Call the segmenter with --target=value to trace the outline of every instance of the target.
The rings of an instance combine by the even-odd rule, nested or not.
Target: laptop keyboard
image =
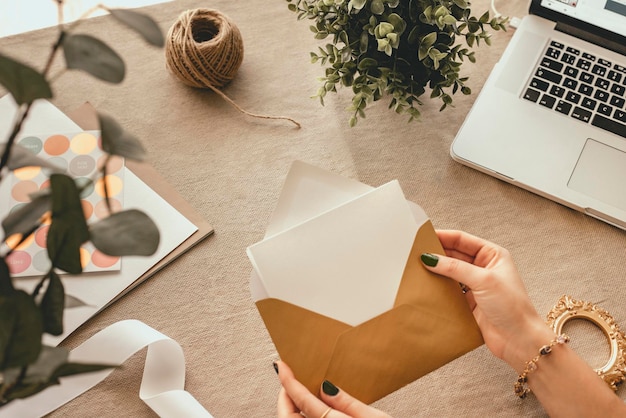
[[[581,50],[552,40],[539,62],[524,93],[523,98],[585,123],[593,125],[626,138],[626,67]]]

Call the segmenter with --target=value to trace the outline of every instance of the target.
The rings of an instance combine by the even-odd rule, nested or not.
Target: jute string
[[[234,78],[242,62],[244,53],[244,47],[241,34],[234,22],[225,15],[215,10],[202,8],[184,11],[169,30],[167,35],[165,49],[167,70],[185,84],[194,87],[211,89],[241,112],[254,117],[268,119],[282,119],[290,121],[300,128],[300,124],[291,118],[284,116],[271,116],[252,113],[243,109],[220,90]]]

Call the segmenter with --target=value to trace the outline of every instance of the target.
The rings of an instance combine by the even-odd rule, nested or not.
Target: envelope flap
[[[478,327],[460,287],[456,281],[435,274],[426,269],[423,265],[420,258],[422,253],[434,253],[443,254],[444,252],[431,222],[427,221],[419,229],[416,235],[415,240],[407,261],[394,306],[409,304],[423,308],[435,314],[453,321],[468,329],[468,333],[478,331]]]
[[[337,337],[343,332],[351,328],[349,325],[281,300],[272,298],[256,301],[255,303],[282,360],[289,364],[298,379],[314,394],[319,394],[319,386],[324,379],[324,374],[328,366]]]
[[[482,336],[477,329],[439,315],[431,310],[411,305],[401,305],[369,321],[342,333],[337,340],[325,378],[329,380],[365,403],[371,403],[468,352],[482,344]]]

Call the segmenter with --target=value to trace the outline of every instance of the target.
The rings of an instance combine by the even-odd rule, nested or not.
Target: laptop
[[[451,155],[454,160],[626,230],[626,0],[532,0],[529,9],[478,96],[451,146]]]

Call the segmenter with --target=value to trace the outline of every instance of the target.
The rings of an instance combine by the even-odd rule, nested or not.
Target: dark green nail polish
[[[336,396],[339,391],[339,389],[333,384],[329,381],[328,380],[324,380],[322,384],[322,389],[324,393],[330,396]]]
[[[274,369],[277,374],[279,373],[278,366],[278,365],[274,360],[273,365]]]
[[[439,260],[439,258],[435,255],[427,253],[425,253],[421,255],[421,259],[424,264],[431,267],[435,267],[437,264]]]

